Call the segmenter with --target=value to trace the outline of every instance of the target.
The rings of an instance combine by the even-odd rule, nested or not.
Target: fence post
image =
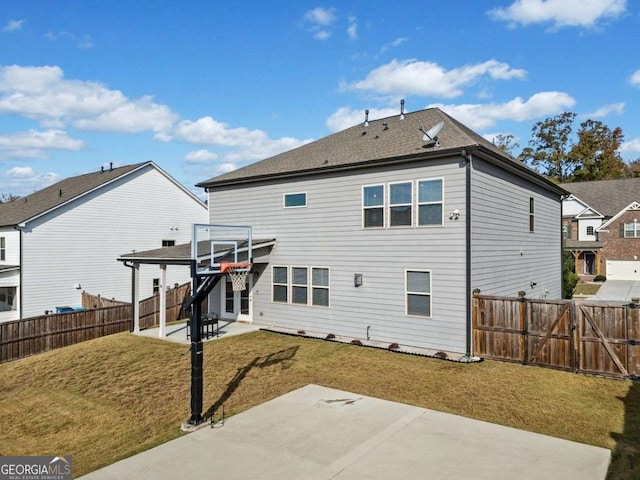
[[[627,339],[627,343],[631,345],[636,342],[638,332],[637,328],[640,322],[640,297],[633,297],[630,304],[626,305],[629,307],[627,318],[627,329],[626,333]],[[631,354],[632,348],[627,347],[627,363],[626,367],[630,378],[634,380],[639,378],[638,372],[634,361],[634,355]]]
[[[527,309],[526,291],[519,291],[518,294],[519,305],[518,310],[518,315],[519,329],[521,333],[519,340],[519,346],[521,354],[521,360],[523,365],[528,364],[528,322],[526,309]]]

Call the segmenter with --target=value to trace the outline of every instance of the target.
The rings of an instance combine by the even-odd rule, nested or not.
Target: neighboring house
[[[584,279],[590,280],[596,275],[606,275],[607,279],[622,280],[640,280],[640,178],[632,178],[585,182],[569,183],[560,185],[572,194],[563,201],[563,232],[565,247],[573,253],[575,260],[575,272]]]
[[[131,296],[130,274],[116,259],[123,252],[148,249],[189,241],[192,223],[207,222],[207,206],[154,163],[146,163],[102,170],[66,179],[25,197],[0,205],[0,321],[31,317],[55,310],[57,306],[80,305],[82,290],[108,297],[128,301]],[[159,284],[160,271],[148,269],[140,283],[140,297],[150,296]],[[168,273],[168,286],[190,280],[190,272],[184,267]]]
[[[256,261],[246,294],[240,299],[221,283],[211,294],[209,304],[214,311],[222,310],[222,316],[298,330],[355,337],[470,354],[472,291],[478,288],[483,294],[513,296],[522,290],[531,298],[561,298],[561,196],[567,192],[529,169],[437,108],[362,123],[298,148],[203,182],[209,197],[209,223],[252,225],[254,238],[276,239],[267,264]],[[424,134],[442,122],[442,129],[434,141]]]

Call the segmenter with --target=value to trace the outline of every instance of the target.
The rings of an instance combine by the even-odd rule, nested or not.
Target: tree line
[[[620,156],[619,149],[624,140],[624,134],[620,126],[613,129],[601,122],[590,119],[581,122],[576,131],[575,122],[577,114],[570,112],[565,112],[536,123],[532,128],[532,135],[527,147],[523,148],[520,154],[515,156],[513,151],[519,147],[513,135],[497,135],[494,141],[495,145],[553,181],[559,183],[601,180],[636,177],[640,177],[640,158],[627,163]]]

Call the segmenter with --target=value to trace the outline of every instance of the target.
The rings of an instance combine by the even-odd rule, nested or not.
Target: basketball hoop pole
[[[203,346],[201,332],[201,319],[202,299],[197,299],[193,302],[190,317],[191,359],[191,416],[187,423],[191,425],[197,425],[205,421],[202,416],[203,402]],[[200,286],[200,277],[196,271],[196,261],[192,260],[191,264],[192,274],[192,296],[197,292]]]

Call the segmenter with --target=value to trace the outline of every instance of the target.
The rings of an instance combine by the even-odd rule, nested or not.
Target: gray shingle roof
[[[142,163],[94,172],[68,178],[25,197],[6,203],[0,204],[0,226],[8,226],[17,225],[74,199],[90,191],[152,162],[144,162]]]
[[[606,180],[585,182],[566,183],[559,185],[584,202],[604,216],[609,217],[615,216],[619,212],[633,202],[640,202],[640,177],[635,178]]]
[[[370,121],[367,127],[362,123],[297,148],[202,182],[197,186],[205,187],[249,182],[271,177],[300,174],[359,166],[396,160],[435,156],[452,153],[466,147],[483,147],[493,155],[522,169],[521,163],[506,154],[496,146],[437,108],[431,108],[406,114],[404,119],[400,119],[399,115]],[[445,123],[438,137],[440,146],[426,147],[420,127],[428,129],[441,122]]]

